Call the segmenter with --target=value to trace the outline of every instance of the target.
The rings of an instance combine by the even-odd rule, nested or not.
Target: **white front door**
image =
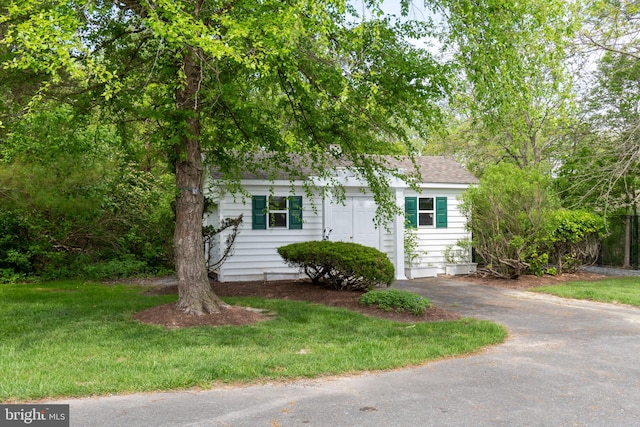
[[[344,205],[337,203],[331,205],[329,227],[332,230],[329,239],[333,241],[339,241],[354,242],[379,249],[380,245],[379,230],[375,229],[374,221],[376,206],[374,201],[366,197],[346,197]]]

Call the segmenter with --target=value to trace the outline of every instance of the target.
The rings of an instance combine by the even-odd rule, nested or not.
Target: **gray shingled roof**
[[[416,156],[414,159],[420,173],[423,183],[445,183],[468,184],[478,183],[478,179],[461,165],[452,158],[443,156]],[[398,160],[389,158],[389,163],[405,169],[409,172],[415,169],[409,157]]]
[[[452,158],[444,156],[416,156],[414,159],[424,183],[474,184],[478,182],[478,179]],[[313,170],[304,162],[292,158],[291,163],[291,170],[280,169],[276,173],[264,171],[243,172],[242,177],[244,179],[286,180],[297,179],[314,175]],[[389,156],[381,156],[387,162],[389,167],[403,168],[409,173],[413,173],[415,170],[410,158],[405,156],[398,159]],[[350,162],[339,160],[337,167],[349,168]],[[221,178],[221,174],[214,168],[211,176],[215,179]]]

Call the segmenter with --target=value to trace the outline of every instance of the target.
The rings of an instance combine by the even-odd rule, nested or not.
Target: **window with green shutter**
[[[447,197],[405,197],[405,222],[407,228],[428,227],[443,228],[447,227]]]
[[[303,207],[302,196],[265,196],[252,196],[252,229],[282,228],[299,229],[303,229]]]
[[[288,220],[287,208],[288,204],[288,198],[281,196],[270,196],[269,201],[268,228],[287,228]]]

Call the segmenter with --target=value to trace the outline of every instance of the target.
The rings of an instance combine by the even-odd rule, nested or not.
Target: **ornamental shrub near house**
[[[309,241],[310,242],[294,243],[278,248],[278,252],[288,265],[299,268],[315,283],[319,283],[335,289],[341,289],[359,291],[366,291],[380,285],[389,286],[394,278],[394,267],[387,255],[376,249],[355,243],[345,242],[317,241]]]

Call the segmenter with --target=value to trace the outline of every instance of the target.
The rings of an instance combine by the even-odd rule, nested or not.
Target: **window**
[[[405,197],[405,212],[406,228],[413,228],[424,227],[447,228],[448,223],[447,212],[447,197]]]
[[[270,229],[277,228],[302,229],[302,196],[263,196],[253,196],[252,201],[252,229]]]
[[[278,227],[287,228],[288,206],[287,197],[273,196],[269,196],[269,206],[268,227],[273,228]]]
[[[434,226],[434,198],[418,198],[418,226]]]

